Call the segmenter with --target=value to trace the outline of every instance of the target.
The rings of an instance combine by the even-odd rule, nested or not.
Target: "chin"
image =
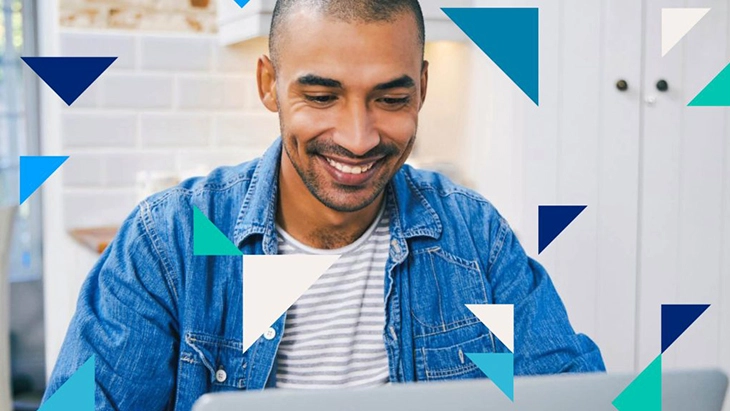
[[[318,197],[319,201],[329,208],[339,212],[355,212],[363,209],[372,204],[378,196],[377,194],[373,195],[371,191],[366,195],[359,193],[348,192],[341,190],[334,190],[317,197]]]

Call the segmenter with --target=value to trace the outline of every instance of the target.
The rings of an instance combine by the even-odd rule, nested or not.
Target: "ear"
[[[272,62],[266,55],[262,55],[258,60],[257,69],[257,82],[259,95],[262,102],[267,109],[273,112],[278,112],[278,102],[276,92],[276,76],[274,67]]]
[[[428,72],[429,62],[425,60],[423,62],[421,77],[420,81],[421,89],[421,107],[423,106],[426,97],[428,85]]]

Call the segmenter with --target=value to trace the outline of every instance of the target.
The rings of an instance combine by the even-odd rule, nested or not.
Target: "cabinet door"
[[[610,371],[630,371],[634,369],[634,357],[639,130],[642,2],[634,0],[490,1],[476,1],[480,7],[540,7],[540,106],[536,107],[491,61],[475,52],[473,68],[479,98],[471,100],[474,110],[492,107],[490,116],[474,112],[474,164],[479,190],[500,209],[516,230],[527,252],[546,266],[564,301],[574,328],[594,338],[601,348]],[[537,209],[541,204],[584,204],[589,206],[562,235],[537,257]],[[629,89],[620,92],[616,85],[619,80],[626,80]]]
[[[686,106],[708,82],[730,62],[728,35],[729,8],[726,0],[646,0],[645,86],[641,179],[639,247],[640,293],[639,297],[638,330],[639,367],[645,367],[660,352],[660,305],[672,303],[711,303],[711,307],[666,353],[663,359],[664,368],[717,366],[722,356],[725,368],[730,370],[730,250],[730,184],[730,142],[728,110],[724,108],[692,107]],[[666,57],[661,57],[661,7],[712,7],[710,11]],[[670,88],[665,92],[657,91],[656,83],[663,78]]]

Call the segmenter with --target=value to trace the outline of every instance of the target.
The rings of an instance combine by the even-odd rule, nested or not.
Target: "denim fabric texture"
[[[285,313],[272,326],[276,333],[273,339],[260,338],[247,352],[242,352],[242,258],[233,256],[193,256],[193,206],[197,206],[245,254],[278,254],[275,224],[278,174],[282,145],[280,137],[261,158],[233,167],[220,167],[206,177],[189,179],[138,204],[84,281],[77,305],[44,399],[53,394],[91,355],[96,355],[96,409],[143,410],[187,410],[204,393],[233,390],[258,390],[276,386],[276,355],[285,322]],[[486,377],[464,354],[509,351],[468,309],[465,304],[514,304],[515,375],[605,371],[599,348],[590,338],[573,330],[562,302],[545,269],[526,254],[507,223],[486,199],[434,172],[418,170],[406,165],[395,174],[386,190],[386,205],[390,214],[391,247],[385,274],[384,298],[386,323],[382,338],[388,355],[391,382],[427,381]]]

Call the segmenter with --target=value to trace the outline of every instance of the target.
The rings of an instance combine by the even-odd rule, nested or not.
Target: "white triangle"
[[[514,305],[510,304],[485,304],[481,305],[467,304],[466,307],[479,318],[480,321],[514,354]]]
[[[710,11],[710,8],[662,8],[662,58]]]
[[[300,297],[341,256],[338,255],[243,255],[243,348],[244,352]]]

